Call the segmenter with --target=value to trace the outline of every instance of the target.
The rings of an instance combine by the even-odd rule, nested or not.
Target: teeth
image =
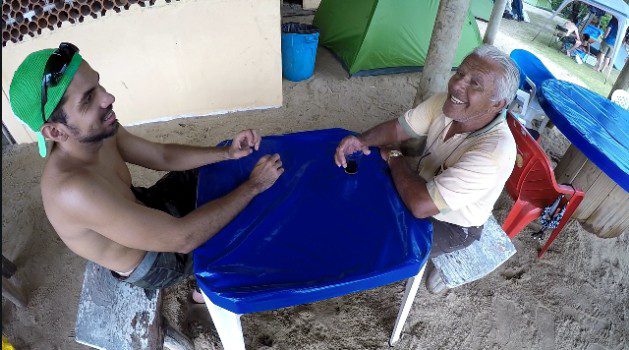
[[[111,111],[109,112],[108,113],[105,117],[104,120],[108,120],[113,114],[113,110],[109,110]]]
[[[456,104],[463,104],[464,102],[458,99],[453,96],[451,96],[451,101]]]

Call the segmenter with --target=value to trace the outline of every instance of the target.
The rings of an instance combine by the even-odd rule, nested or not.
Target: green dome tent
[[[471,0],[470,7],[471,12],[474,17],[488,22],[490,18],[494,3],[492,0]]]
[[[323,0],[315,16],[313,24],[320,29],[319,42],[333,52],[341,61],[351,76],[395,73],[420,70],[424,65],[439,4],[439,0]],[[468,12],[455,56],[454,67],[458,66],[466,55],[482,43],[478,27],[472,15]]]

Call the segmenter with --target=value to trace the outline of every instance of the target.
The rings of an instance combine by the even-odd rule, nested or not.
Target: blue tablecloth
[[[565,81],[551,79],[542,84],[540,104],[548,116],[557,127],[571,142],[577,148],[606,174],[626,191],[629,191],[629,112],[611,101],[587,89]]]
[[[358,174],[350,175],[334,164],[333,155],[339,141],[350,132],[339,129],[332,129],[277,136],[263,137],[259,151],[248,157],[235,161],[228,161],[203,167],[200,171],[197,206],[225,195],[247,179],[255,163],[264,154],[277,153],[281,155],[285,171],[273,187],[259,195],[227,227],[194,251],[194,270],[199,286],[214,304],[238,314],[250,313],[318,301],[384,285],[416,275],[427,259],[432,239],[432,227],[429,221],[415,219],[399,198],[385,163],[374,148],[370,156],[357,156]]]

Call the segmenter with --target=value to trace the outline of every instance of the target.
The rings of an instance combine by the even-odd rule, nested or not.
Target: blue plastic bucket
[[[319,29],[311,25],[291,22],[282,24],[281,44],[282,54],[282,70],[284,78],[294,82],[301,81],[310,78],[314,72],[315,63],[319,34]]]

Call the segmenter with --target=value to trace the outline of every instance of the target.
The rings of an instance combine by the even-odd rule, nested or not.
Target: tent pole
[[[470,0],[441,0],[439,6],[428,50],[427,56],[417,94],[414,101],[414,107],[436,93],[445,91],[447,86],[447,81],[450,76],[455,55],[461,35],[463,25],[467,16],[470,4]]]
[[[578,26],[579,33],[583,33],[584,28],[592,22],[595,16],[593,12],[592,14],[591,11],[586,17],[579,27]],[[575,24],[576,26],[576,23]]]
[[[552,21],[557,14],[561,12],[569,3],[573,1],[574,0],[564,0],[557,10],[554,11],[548,19],[548,21]],[[541,33],[543,29],[540,29],[536,35],[535,35],[531,41],[535,41],[535,40]]]
[[[503,14],[506,6],[507,0],[497,0],[494,4],[492,12],[489,21],[485,34],[483,41],[486,45],[487,44],[493,45],[496,35],[498,31]]]

